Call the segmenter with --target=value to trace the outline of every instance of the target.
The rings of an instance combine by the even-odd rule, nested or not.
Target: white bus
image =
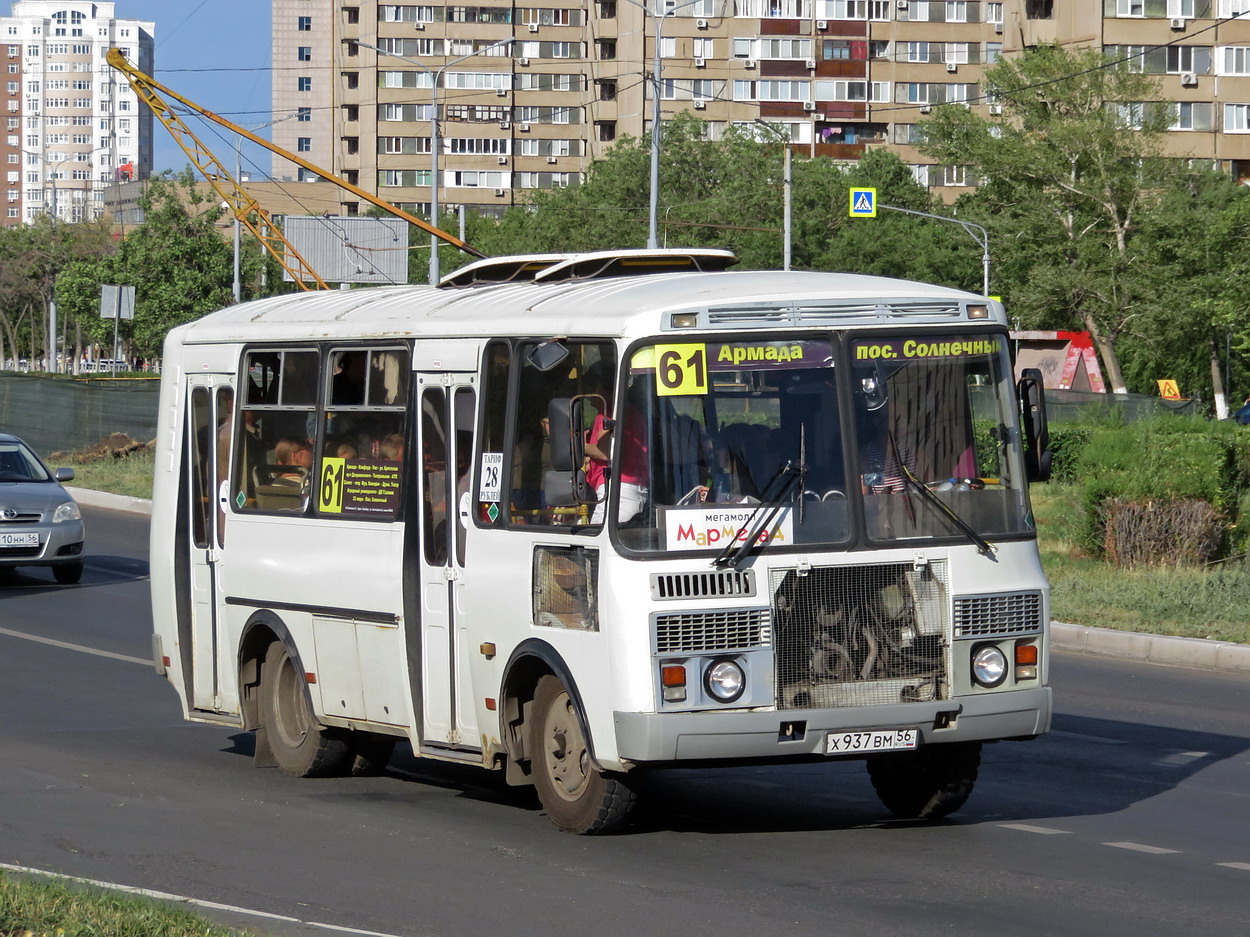
[[[1047,471],[1044,406],[1035,374],[1013,382],[1005,313],[997,301],[916,282],[830,273],[732,271],[728,252],[671,250],[501,258],[467,265],[440,284],[287,295],[233,306],[172,331],[165,345],[151,550],[156,665],[177,690],[187,719],[256,731],[256,761],[301,777],[379,768],[401,738],[420,756],[503,770],[510,784],[533,784],[550,819],[564,831],[609,832],[627,820],[640,768],[863,758],[883,805],[901,817],[943,817],[964,803],[976,779],[983,742],[1032,739],[1049,729],[1048,598],[1025,481]]]

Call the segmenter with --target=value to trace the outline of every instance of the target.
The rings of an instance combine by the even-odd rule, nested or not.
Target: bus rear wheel
[[[260,704],[263,724],[274,761],[284,773],[297,777],[323,777],[344,773],[352,756],[351,748],[342,733],[319,726],[310,707],[304,677],[297,667],[283,642],[274,642],[267,651],[262,671]]]
[[[867,769],[874,788],[883,805],[898,817],[906,819],[939,819],[956,811],[967,801],[975,784],[980,763],[981,742],[960,742],[925,746],[913,751],[878,755],[868,759]]]
[[[536,687],[530,742],[532,773],[539,799],[552,822],[563,831],[581,834],[598,834],[614,832],[626,823],[636,803],[636,796],[621,776],[604,773],[593,766],[576,704],[560,680],[553,676],[543,676]]]

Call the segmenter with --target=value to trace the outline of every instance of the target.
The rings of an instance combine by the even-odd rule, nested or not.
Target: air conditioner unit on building
[[[1189,87],[1196,87],[1198,83],[1198,77],[1196,73],[1192,72],[1184,72],[1180,74],[1180,79],[1182,86]]]
[[[503,130],[509,130],[511,125],[509,121],[501,121],[499,127]]]
[[[419,22],[414,24],[414,29],[418,31],[425,31],[425,24]]]
[[[550,165],[558,165],[558,160],[556,156],[547,156],[547,163]]]
[[[755,60],[748,59],[743,61],[743,67],[746,69],[752,69],[756,68],[756,64]]]
[[[539,24],[533,23],[535,24],[529,24],[528,28],[529,32],[534,33],[539,32]]]
[[[812,114],[813,120],[818,121],[825,121],[825,114],[823,113],[817,112]]]
[[[817,20],[815,25],[818,31],[824,31],[828,29],[828,20]]]
[[[507,90],[502,88],[496,90],[497,97],[507,97]]]
[[[919,113],[923,115],[927,115],[931,113],[931,106],[926,105],[919,108]]]
[[[705,30],[709,28],[709,24],[707,19],[700,18],[696,20],[696,28],[701,30]]]
[[[704,110],[706,107],[706,102],[701,100],[697,100],[693,102],[694,109],[699,110]]]
[[[693,63],[695,68],[702,68],[706,67],[706,58],[694,58]]]
[[[508,161],[508,157],[503,155],[497,156],[497,163],[500,165],[507,165]]]
[[[1003,34],[1003,23],[997,22],[992,25],[994,25],[994,32],[997,34]]]
[[[897,8],[900,10],[905,10],[909,9],[909,0],[897,0]]]
[[[946,62],[946,71],[949,73],[955,73],[958,71],[958,67],[957,63],[951,62]]]
[[[530,130],[530,124],[526,123],[521,123],[519,126],[519,131],[523,133],[528,133]]]
[[[988,107],[988,113],[991,115],[1002,115],[1002,105],[998,104],[990,104]]]
[[[805,67],[809,70],[814,70],[817,65],[816,61],[813,59],[808,59],[805,63]]]
[[[816,106],[814,102],[807,101],[809,102],[803,102],[803,110],[806,112],[814,112]]]
[[[527,67],[531,64],[529,58],[523,57],[518,59],[518,65],[522,67]]]
[[[1183,18],[1171,18],[1169,22],[1170,28],[1173,30],[1183,31],[1186,27],[1186,20]]]
[[[503,197],[505,194],[505,190],[501,188],[498,188],[494,190],[495,197]]]

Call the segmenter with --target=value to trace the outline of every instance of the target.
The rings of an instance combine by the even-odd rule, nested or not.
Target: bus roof
[[[460,288],[399,286],[289,294],[231,306],[176,329],[179,341],[202,343],[327,339],[586,334],[630,337],[667,331],[671,312],[695,312],[698,326],[728,330],[860,325],[967,324],[967,306],[989,306],[988,319],[1005,325],[1002,306],[974,293],[917,282],[845,273],[764,271],[666,272],[559,280],[559,270],[618,268],[583,255],[544,256],[532,266],[539,275]],[[524,266],[524,256],[507,258],[514,267]],[[542,272],[557,272],[555,282],[545,282]]]

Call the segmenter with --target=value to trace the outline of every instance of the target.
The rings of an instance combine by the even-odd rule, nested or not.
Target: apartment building
[[[439,203],[495,214],[533,188],[576,185],[589,162],[621,135],[640,135],[649,128],[657,85],[663,120],[686,110],[706,120],[709,137],[762,119],[775,126],[803,153],[855,160],[875,145],[892,149],[912,166],[917,179],[951,197],[977,181],[964,167],[931,165],[915,147],[919,124],[934,105],[956,101],[992,115],[1001,108],[980,93],[980,76],[999,58],[1045,42],[1101,48],[1161,77],[1162,95],[1174,118],[1167,152],[1216,161],[1239,178],[1250,178],[1250,14],[1250,0],[819,0],[545,0],[545,6],[378,3],[355,0],[273,0],[275,141],[329,171],[417,212],[428,211],[435,161],[438,167]],[[316,175],[275,156],[274,177],[295,180]],[[437,162],[430,147],[436,80],[441,140]],[[344,214],[360,208],[350,196],[343,197]]]
[[[114,3],[77,0],[17,0],[8,16],[0,16],[0,61],[5,64],[4,108],[5,134],[0,151],[5,177],[2,224],[23,224],[46,212],[66,221],[88,220],[103,214],[103,189],[118,182],[149,176],[152,163],[152,116],[123,80],[119,81],[105,58],[110,47],[119,47],[147,73],[152,71],[154,23],[115,18]]]

